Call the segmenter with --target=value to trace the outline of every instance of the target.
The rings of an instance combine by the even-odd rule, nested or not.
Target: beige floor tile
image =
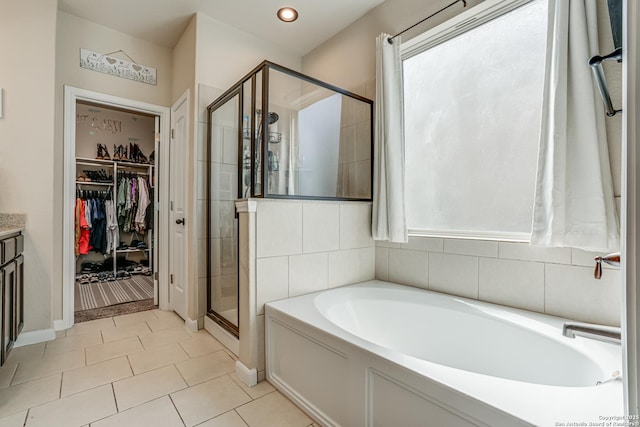
[[[25,410],[14,414],[0,419],[0,427],[23,427],[24,425],[27,414],[27,410]]]
[[[198,427],[247,427],[247,425],[237,413],[233,410],[226,413],[204,423],[197,426]]]
[[[66,330],[58,330],[60,331],[55,331],[56,337],[56,339],[66,338]]]
[[[158,319],[168,318],[179,317],[173,310],[165,310],[155,309],[150,311],[155,314]]]
[[[172,315],[164,315],[160,318],[152,319],[146,322],[153,332],[185,326],[184,320],[174,314]]]
[[[158,320],[157,316],[151,311],[144,311],[118,316],[114,317],[113,319],[117,327],[120,328],[120,327],[133,325],[139,323],[143,323],[148,320]]]
[[[129,360],[132,368],[135,375],[180,362],[188,360],[189,358],[188,354],[176,343],[167,346],[159,347],[129,355]]]
[[[208,354],[176,364],[176,366],[188,384],[192,386],[203,382],[235,371],[235,363],[223,350],[218,352]]]
[[[250,397],[226,375],[219,378],[208,381],[179,392],[171,394],[172,399],[185,424],[190,427],[217,416],[249,401]]]
[[[74,326],[66,331],[66,337],[67,337],[95,332],[103,331],[116,328],[112,318],[106,318],[104,319],[99,319],[75,324]]]
[[[63,375],[61,393],[61,398],[102,385],[133,376],[127,357],[123,356],[118,358],[109,360],[66,372]]]
[[[256,385],[252,387],[248,387],[234,372],[230,376],[244,391],[252,397],[252,399],[257,399],[270,393],[276,390],[270,383],[265,380],[261,381]]]
[[[85,356],[83,350],[76,350],[40,359],[28,360],[24,362],[20,362],[12,382],[13,385],[18,384],[70,370],[85,366]]]
[[[186,388],[186,384],[177,370],[174,366],[170,366],[152,371],[126,379],[113,383],[115,393],[119,410],[122,411],[138,405]]]
[[[117,412],[112,387],[108,384],[80,393],[42,405],[30,409],[27,418],[26,427],[59,427],[79,426],[104,418]]]
[[[250,427],[305,427],[310,425],[313,421],[281,394],[276,391],[236,409],[236,410]]]
[[[150,333],[151,331],[145,322],[140,323],[136,323],[102,331],[103,339],[105,343],[123,339],[133,337]]]
[[[186,340],[191,338],[190,333],[183,327],[179,327],[177,328],[173,328],[151,333],[140,335],[140,339],[145,349],[164,346]]]
[[[192,358],[200,356],[208,353],[212,353],[222,349],[224,347],[219,342],[208,333],[203,331],[199,331],[191,334],[191,339],[181,341],[180,344],[183,348]]]
[[[135,427],[139,426],[160,427],[174,427],[178,426],[183,427],[182,421],[168,395],[160,398],[144,404],[140,405],[99,421],[92,423],[90,427]]]
[[[55,355],[70,351],[78,350],[82,350],[86,347],[96,345],[102,343],[102,337],[100,331],[94,331],[90,333],[72,336],[58,339],[47,342],[45,348],[44,357]]]
[[[35,406],[58,399],[60,390],[61,374],[57,374],[52,376],[0,390],[0,417],[4,417],[29,408]]]
[[[137,336],[128,338],[99,345],[86,348],[86,355],[87,365],[89,365],[110,359],[116,358],[133,353],[140,352],[144,350]]]
[[[17,362],[13,361],[9,361],[0,368],[0,388],[4,388],[9,386],[14,375],[16,371],[17,366]]]
[[[42,358],[44,354],[46,343],[41,343],[29,345],[13,348],[8,357],[8,362],[16,362]]]

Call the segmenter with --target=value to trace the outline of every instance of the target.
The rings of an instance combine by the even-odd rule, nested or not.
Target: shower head
[[[275,123],[279,120],[279,116],[278,114],[274,112],[270,112],[268,116],[268,124],[271,125]]]

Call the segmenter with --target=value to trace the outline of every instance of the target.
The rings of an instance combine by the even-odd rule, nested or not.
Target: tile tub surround
[[[407,245],[376,241],[375,264],[375,278],[499,304],[587,322],[616,326],[620,325],[621,279],[620,270],[606,266],[601,280],[593,279],[594,257],[602,254],[567,248],[548,248],[532,247],[525,243],[419,237],[411,236]]]
[[[370,230],[371,202],[361,202],[251,199],[237,204],[240,215],[240,294],[241,304],[246,303],[240,309],[240,360],[247,368],[256,370],[258,380],[263,379],[265,374],[264,351],[264,304],[272,301],[372,279],[375,274],[375,249]]]
[[[307,427],[314,425],[308,417],[265,381],[250,389],[244,386],[234,373],[234,356],[205,331],[193,333],[175,325],[183,322],[172,312],[154,310],[81,323],[66,331],[59,332],[56,340],[17,348],[12,352],[6,365],[0,368],[0,426],[87,426],[96,427],[119,426],[242,426],[246,427],[271,426]],[[104,336],[125,336],[136,330],[136,335],[114,341],[105,340]],[[126,330],[123,334],[116,333],[120,329]]]

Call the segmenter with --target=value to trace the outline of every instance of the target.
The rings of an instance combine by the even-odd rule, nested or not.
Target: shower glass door
[[[238,151],[239,141],[242,137],[240,105],[240,92],[238,91],[222,99],[210,108],[208,152],[208,219],[209,223],[208,244],[209,261],[207,278],[208,282],[208,314],[215,321],[237,336],[238,330],[238,223],[235,213],[235,202],[238,197],[238,165],[239,155]]]

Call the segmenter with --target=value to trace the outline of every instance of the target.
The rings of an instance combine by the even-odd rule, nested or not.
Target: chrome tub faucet
[[[620,267],[621,255],[620,253],[612,253],[603,257],[599,256],[594,258],[596,264],[594,274],[594,279],[601,279],[602,273],[602,264],[603,262],[609,265],[616,267]]]
[[[570,338],[574,338],[577,336],[615,344],[621,344],[621,330],[619,327],[615,327],[578,322],[565,322],[563,325],[562,332],[563,336]]]

